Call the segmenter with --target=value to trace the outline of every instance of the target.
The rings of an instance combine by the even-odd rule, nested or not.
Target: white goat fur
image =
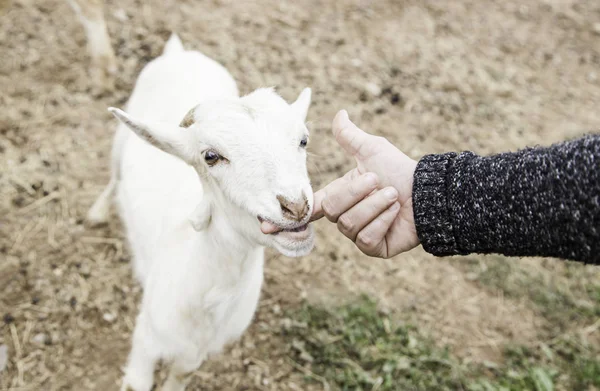
[[[311,227],[300,242],[283,235],[265,235],[261,233],[257,215],[290,229],[307,223],[312,209],[312,192],[306,168],[306,151],[298,144],[308,132],[304,123],[310,100],[310,89],[305,89],[291,106],[270,89],[260,89],[240,99],[234,79],[222,66],[198,52],[184,50],[178,36],[172,35],[162,55],[148,64],[141,72],[127,106],[128,114],[116,109],[110,110],[121,120],[113,144],[111,181],[88,213],[88,220],[93,223],[106,222],[111,196],[116,192],[119,209],[133,254],[134,272],[145,290],[133,337],[133,344],[125,371],[122,390],[146,391],[152,388],[155,363],[161,358],[171,364],[171,370],[163,387],[165,391],[184,390],[189,377],[208,355],[221,351],[225,344],[238,338],[250,323],[256,308],[262,284],[264,246],[272,247],[289,256],[305,256],[313,247],[313,233]],[[285,219],[277,195],[299,201],[303,193],[309,209],[300,222]],[[205,162],[203,153],[208,149],[216,150],[226,159],[211,167]],[[193,125],[187,127],[177,126],[191,107]]]

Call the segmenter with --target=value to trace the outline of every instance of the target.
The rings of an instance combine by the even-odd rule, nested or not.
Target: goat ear
[[[131,117],[130,115],[119,109],[111,107],[108,110],[119,120],[129,128],[141,138],[149,143],[165,152],[178,157],[190,164],[193,156],[189,150],[189,133],[183,128],[177,126],[160,123],[144,123]]]
[[[300,117],[301,117],[302,121],[306,121],[308,111],[311,101],[311,88],[305,88],[300,94],[294,103],[291,104],[292,107]]]

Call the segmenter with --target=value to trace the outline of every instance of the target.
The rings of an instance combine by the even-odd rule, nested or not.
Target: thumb
[[[340,110],[334,118],[332,125],[332,130],[338,144],[350,155],[354,157],[359,157],[361,148],[368,140],[369,134],[358,128],[355,124],[350,121],[346,110]]]

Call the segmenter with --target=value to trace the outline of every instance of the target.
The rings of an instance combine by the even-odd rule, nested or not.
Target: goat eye
[[[205,152],[204,157],[205,160],[208,165],[211,166],[215,165],[221,158],[221,157],[216,151],[212,150],[209,150]]]
[[[300,145],[300,147],[305,148],[307,146],[308,142],[308,138],[306,136],[301,140]]]

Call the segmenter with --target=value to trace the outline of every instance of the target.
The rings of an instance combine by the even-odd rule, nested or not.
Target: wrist
[[[447,153],[436,155],[427,155],[418,162],[413,175],[412,203],[415,228],[418,238],[426,251],[435,255],[454,255],[459,253],[453,230],[451,219],[451,212],[448,201],[447,179],[451,174],[456,153]]]

